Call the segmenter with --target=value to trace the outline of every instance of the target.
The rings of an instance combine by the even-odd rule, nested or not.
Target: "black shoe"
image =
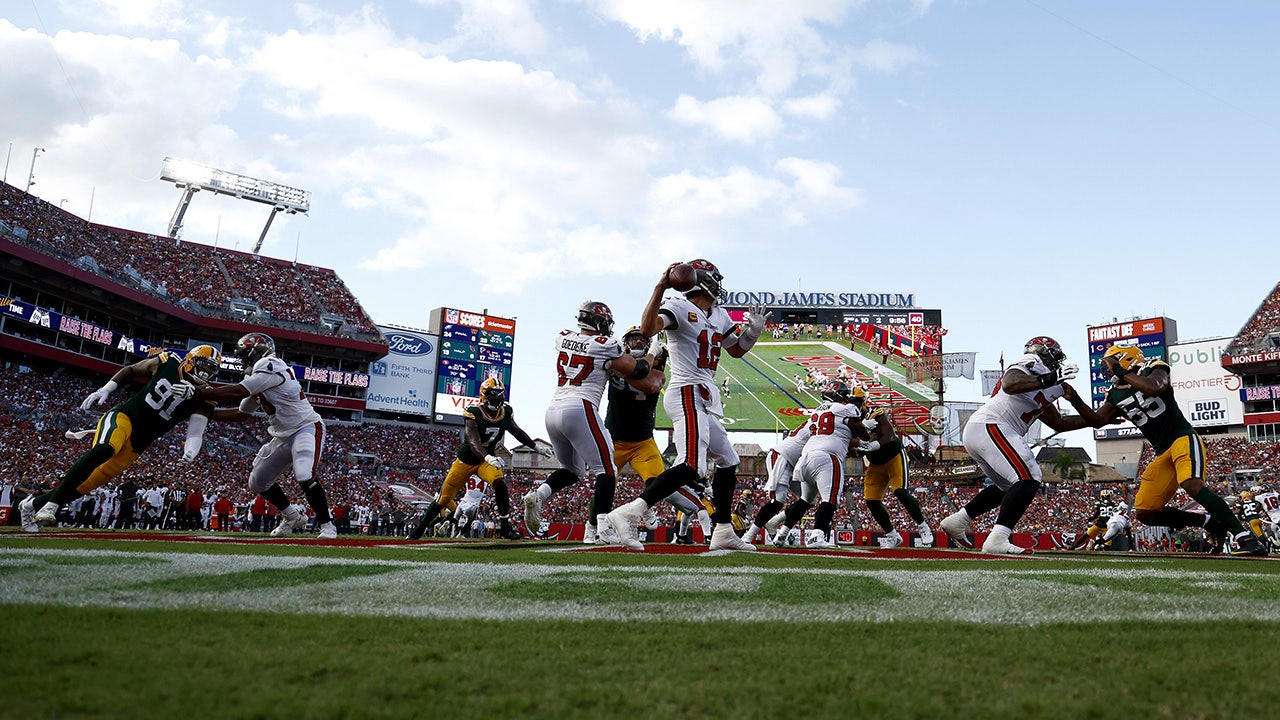
[[[513,528],[509,526],[500,528],[498,535],[500,538],[511,541],[516,541],[523,540],[524,536]]]
[[[1269,553],[1267,548],[1251,531],[1245,531],[1233,537],[1236,547],[1229,553],[1234,556],[1265,556]]]

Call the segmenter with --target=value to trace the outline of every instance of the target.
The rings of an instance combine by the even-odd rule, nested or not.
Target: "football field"
[[[960,550],[851,548],[831,551],[779,550],[723,554],[654,543],[643,554],[571,543],[466,541],[411,543],[392,538],[270,539],[258,534],[61,532],[0,534],[0,597],[9,637],[0,667],[6,688],[0,717],[211,717],[362,718],[366,717],[729,718],[764,717],[983,718],[1271,717],[1280,693],[1268,679],[1280,626],[1280,561],[1260,559],[1061,553],[991,559]]]
[[[872,364],[879,362],[864,352],[851,350],[846,343],[813,340],[779,341],[761,340],[744,358],[734,358],[726,353],[721,353],[716,377],[719,384],[728,379],[729,394],[724,398],[724,423],[730,431],[778,432],[795,428],[805,415],[802,411],[820,403],[820,388],[809,386],[797,388],[797,376],[804,380],[810,368],[816,368],[831,376],[839,366],[846,365],[854,369],[865,384],[872,385]],[[936,394],[928,392],[920,384],[909,382],[898,371],[881,366],[884,371],[881,383],[870,389],[871,400],[893,404],[897,415],[904,416],[914,413],[922,419],[927,417],[928,407],[936,403]],[[670,421],[659,404],[658,428],[670,428]]]

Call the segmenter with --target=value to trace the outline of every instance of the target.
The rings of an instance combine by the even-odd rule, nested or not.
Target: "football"
[[[679,263],[669,268],[668,273],[668,280],[672,288],[681,292],[685,292],[694,288],[697,280],[696,272],[690,264],[686,263]]]

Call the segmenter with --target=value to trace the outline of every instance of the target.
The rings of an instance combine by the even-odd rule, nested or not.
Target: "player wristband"
[[[1038,382],[1038,386],[1042,389],[1046,389],[1058,384],[1059,382],[1058,377],[1056,373],[1051,372],[1037,376]]]

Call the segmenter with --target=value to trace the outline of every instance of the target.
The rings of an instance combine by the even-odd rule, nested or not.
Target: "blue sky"
[[[913,292],[920,306],[942,308],[948,351],[976,351],[979,368],[993,368],[1035,334],[1054,335],[1077,362],[1087,357],[1085,326],[1136,316],[1172,316],[1183,340],[1233,335],[1275,283],[1276,229],[1277,3],[967,1],[963,2],[535,0],[273,3],[166,0],[25,0],[0,7],[0,141],[8,147],[7,181],[24,186],[34,147],[43,147],[32,192],[81,215],[99,222],[163,233],[180,193],[157,177],[168,155],[312,190],[311,215],[278,218],[262,253],[336,268],[378,322],[424,328],[430,308],[449,305],[519,318],[512,400],[524,425],[538,436],[554,380],[552,339],[586,298],[609,302],[624,327],[638,315],[657,276],[670,261],[704,256],[719,264],[731,289]],[[184,240],[249,249],[266,218],[260,206],[199,195],[187,215]],[[952,380],[948,400],[979,400],[978,382]],[[1093,449],[1086,432],[1069,439]]]

